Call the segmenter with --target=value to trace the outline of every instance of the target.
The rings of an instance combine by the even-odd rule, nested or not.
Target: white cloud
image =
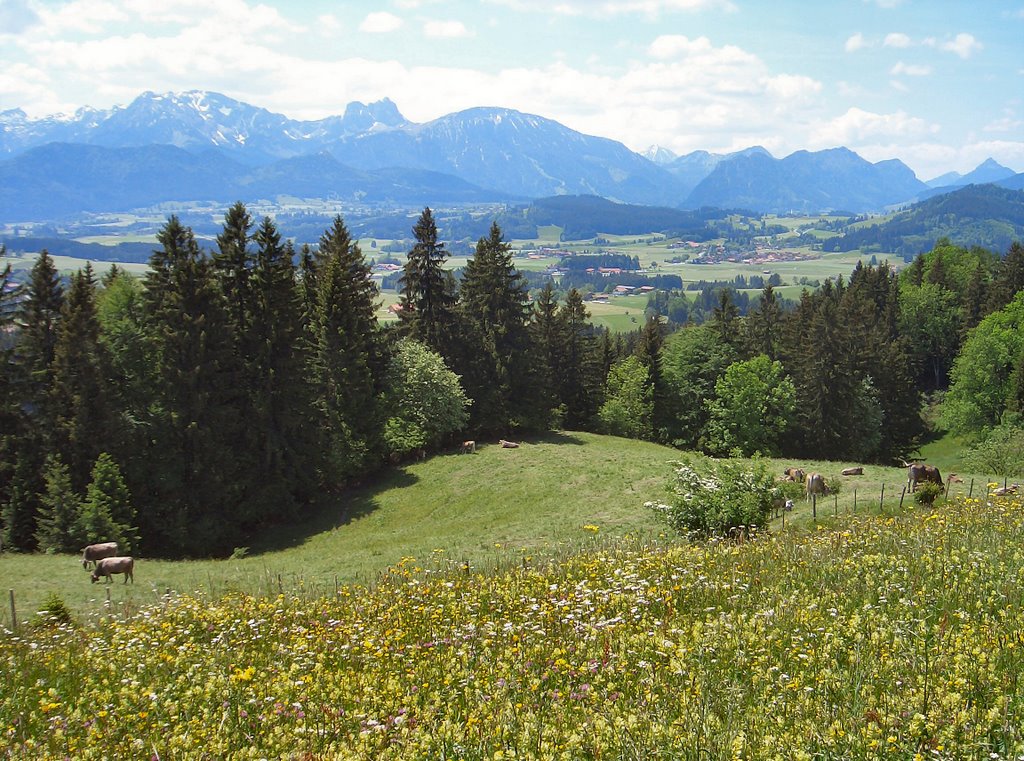
[[[939,46],[942,50],[954,53],[963,59],[970,58],[972,54],[981,50],[984,46],[974,38],[974,36],[968,33],[959,33],[951,40],[940,44]]]
[[[506,6],[518,11],[545,13],[552,13],[556,15],[606,17],[621,15],[640,15],[650,18],[656,18],[665,13],[678,12],[697,12],[707,10],[720,10],[734,13],[737,9],[732,0],[563,0],[554,4],[540,0],[489,0],[493,3]]]
[[[129,16],[122,8],[106,0],[77,0],[54,8],[44,6],[39,9],[38,17],[48,35],[57,36],[70,32],[98,33],[112,23],[126,20]]]
[[[1019,133],[1024,127],[1024,120],[1016,118],[1013,114],[1008,114],[1000,118],[994,120],[983,127],[983,131],[995,133],[1010,133],[1015,132]]]
[[[894,32],[887,34],[882,44],[887,47],[900,48],[908,48],[912,43],[911,39],[907,34]]]
[[[399,17],[388,12],[381,11],[368,14],[359,26],[359,30],[366,33],[389,33],[395,31],[403,25],[403,20]]]
[[[40,21],[38,15],[25,0],[3,0],[0,4],[0,37],[7,35],[17,35]]]
[[[862,33],[858,32],[850,36],[846,41],[844,46],[846,52],[854,52],[864,48],[869,47],[869,45]]]
[[[461,21],[453,20],[446,21],[430,20],[424,24],[424,33],[427,37],[436,38],[460,38],[473,36],[472,34]]]
[[[906,76],[926,76],[931,74],[932,70],[930,66],[924,65],[907,64],[902,61],[898,61],[890,70],[890,75],[895,76],[905,75]]]
[[[318,16],[316,22],[317,28],[321,35],[327,36],[335,34],[342,29],[342,25],[338,18],[333,14],[328,13]]]
[[[895,90],[902,93],[906,93],[910,91],[910,88],[903,82],[899,80],[890,80],[890,86]]]
[[[874,113],[855,107],[849,109],[841,116],[819,123],[811,129],[809,136],[811,145],[817,147],[830,147],[840,145],[853,146],[881,138],[920,138],[938,132],[938,126],[909,115],[903,111],[886,114]]]

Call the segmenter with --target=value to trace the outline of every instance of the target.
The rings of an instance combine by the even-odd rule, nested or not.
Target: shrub
[[[766,464],[758,458],[749,461],[719,460],[712,458],[678,461],[673,479],[667,487],[672,496],[668,503],[647,503],[649,507],[660,511],[674,530],[697,537],[724,536],[737,527],[760,528],[766,524],[771,512],[773,498],[777,491],[777,485]]]
[[[63,599],[56,593],[50,592],[47,596],[42,608],[38,612],[37,626],[45,627],[70,626],[74,624],[74,620],[71,611]]]
[[[919,486],[914,493],[914,499],[921,505],[932,505],[936,499],[944,494],[944,487],[940,484],[932,482],[928,482]]]

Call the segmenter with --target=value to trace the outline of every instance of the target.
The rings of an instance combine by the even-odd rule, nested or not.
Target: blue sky
[[[820,2],[789,0],[383,0],[376,2],[269,0],[0,0],[0,110],[21,107],[32,117],[126,104],[143,91],[213,90],[298,119],[340,114],[348,102],[391,98],[407,118],[420,122],[476,105],[503,106],[549,117],[580,131],[618,140],[637,151],[656,143],[680,154],[699,149],[725,153],[759,143],[778,156],[845,145],[872,161],[899,157],[924,180],[952,170],[967,172],[987,157],[1024,172],[1024,0],[827,0]]]

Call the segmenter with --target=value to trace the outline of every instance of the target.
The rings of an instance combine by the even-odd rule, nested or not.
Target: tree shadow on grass
[[[366,477],[366,481],[363,485],[349,488],[341,492],[325,494],[313,503],[307,506],[304,514],[293,521],[271,527],[262,535],[252,541],[250,556],[293,548],[301,545],[314,536],[349,524],[372,513],[379,506],[378,495],[392,489],[408,487],[416,483],[419,478],[404,468],[389,468]]]

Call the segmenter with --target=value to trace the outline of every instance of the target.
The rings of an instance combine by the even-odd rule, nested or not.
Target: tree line
[[[26,550],[76,551],[85,541],[112,538],[149,555],[224,555],[267,526],[299,518],[319,497],[362,480],[380,468],[447,448],[460,438],[506,437],[561,428],[594,430],[724,454],[733,452],[884,461],[914,449],[922,431],[920,395],[934,383],[947,384],[951,361],[971,329],[1009,304],[1024,278],[1019,244],[1004,257],[958,250],[946,242],[899,276],[887,266],[858,266],[848,281],[828,282],[786,310],[769,283],[745,318],[724,288],[705,323],[672,331],[655,309],[635,333],[615,336],[592,326],[581,292],[571,288],[560,300],[551,281],[532,297],[496,222],[457,277],[445,267],[448,253],[429,207],[418,218],[401,273],[397,323],[377,321],[378,295],[366,258],[339,216],[314,245],[295,250],[269,218],[256,222],[241,203],[227,213],[212,251],[203,251],[191,229],[172,216],[161,230],[144,279],[134,278],[115,267],[99,278],[89,265],[64,282],[46,251],[40,255],[22,292],[10,287],[10,267],[3,274],[0,379],[0,512],[4,547]],[[934,330],[941,323],[953,344],[922,340]]]

